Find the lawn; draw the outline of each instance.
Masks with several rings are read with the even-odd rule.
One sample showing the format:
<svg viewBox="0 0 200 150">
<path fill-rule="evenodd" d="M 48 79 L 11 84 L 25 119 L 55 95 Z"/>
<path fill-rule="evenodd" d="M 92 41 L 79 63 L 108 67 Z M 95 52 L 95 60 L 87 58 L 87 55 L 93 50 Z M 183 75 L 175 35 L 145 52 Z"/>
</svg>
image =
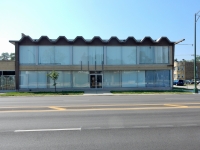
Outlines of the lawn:
<svg viewBox="0 0 200 150">
<path fill-rule="evenodd" d="M 179 88 L 173 88 L 173 90 L 165 90 L 167 91 L 159 90 L 138 90 L 122 91 L 111 91 L 111 93 L 116 94 L 192 94 L 191 90 L 186 89 L 182 88 L 181 89 Z"/>
<path fill-rule="evenodd" d="M 54 96 L 65 95 L 83 95 L 84 92 L 82 91 L 63 91 L 59 92 L 9 92 L 2 94 L 0 94 L 0 96 L 51 96 L 52 94 L 52 96 L 56 95 Z"/>
</svg>

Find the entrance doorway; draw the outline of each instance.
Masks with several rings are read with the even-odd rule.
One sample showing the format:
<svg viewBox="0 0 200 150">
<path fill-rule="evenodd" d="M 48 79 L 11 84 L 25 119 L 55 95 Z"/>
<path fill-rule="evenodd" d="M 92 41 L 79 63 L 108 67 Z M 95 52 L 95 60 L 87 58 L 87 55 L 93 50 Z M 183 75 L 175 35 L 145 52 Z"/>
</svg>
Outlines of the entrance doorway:
<svg viewBox="0 0 200 150">
<path fill-rule="evenodd" d="M 102 88 L 102 74 L 90 74 L 90 88 Z"/>
</svg>

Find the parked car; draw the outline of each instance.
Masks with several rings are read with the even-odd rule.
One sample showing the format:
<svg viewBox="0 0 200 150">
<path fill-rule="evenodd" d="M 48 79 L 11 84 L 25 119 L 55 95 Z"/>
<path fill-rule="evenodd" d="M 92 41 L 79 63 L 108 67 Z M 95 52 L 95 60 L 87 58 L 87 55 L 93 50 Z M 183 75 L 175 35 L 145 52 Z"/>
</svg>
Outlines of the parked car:
<svg viewBox="0 0 200 150">
<path fill-rule="evenodd" d="M 191 81 L 190 80 L 186 80 L 185 79 L 184 84 L 191 84 Z"/>
<path fill-rule="evenodd" d="M 182 86 L 184 85 L 184 80 L 174 80 L 173 85 Z"/>
<path fill-rule="evenodd" d="M 200 82 L 200 80 L 197 80 L 196 83 L 199 84 Z"/>
<path fill-rule="evenodd" d="M 194 79 L 192 79 L 190 84 L 194 84 Z M 200 82 L 200 80 L 197 79 L 196 82 L 198 85 Z"/>
</svg>

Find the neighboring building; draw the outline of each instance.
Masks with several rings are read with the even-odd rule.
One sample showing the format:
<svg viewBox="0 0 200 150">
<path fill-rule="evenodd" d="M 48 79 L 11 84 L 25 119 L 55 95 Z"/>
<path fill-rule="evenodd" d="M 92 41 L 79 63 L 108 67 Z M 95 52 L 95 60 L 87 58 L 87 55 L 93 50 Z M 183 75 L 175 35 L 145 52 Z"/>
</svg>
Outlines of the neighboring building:
<svg viewBox="0 0 200 150">
<path fill-rule="evenodd" d="M 112 37 L 108 40 L 103 40 L 99 37 L 94 37 L 93 39 L 87 40 L 80 36 L 79 36 L 72 40 L 68 39 L 62 35 L 56 39 L 50 39 L 46 36 L 43 36 L 38 39 L 33 39 L 30 37 L 23 34 L 22 38 L 18 41 L 8 41 L 15 45 L 15 56 L 16 86 L 16 90 L 51 90 L 53 87 L 53 81 L 47 77 L 47 73 L 53 70 L 59 71 L 59 77 L 57 81 L 57 87 L 61 90 L 87 90 L 91 89 L 100 90 L 122 90 L 145 89 L 171 89 L 173 85 L 174 42 L 169 41 L 165 36 L 157 40 L 152 40 L 149 36 L 141 40 L 137 40 L 133 37 L 129 37 L 124 40 L 120 40 L 116 37 Z"/>
<path fill-rule="evenodd" d="M 185 80 L 189 80 L 194 79 L 194 62 L 182 61 L 175 61 L 174 64 L 174 80 L 180 79 Z M 200 78 L 200 62 L 198 62 L 196 63 L 197 67 L 197 78 Z"/>
<path fill-rule="evenodd" d="M 5 60 L 1 60 L 0 63 L 0 90 L 14 90 L 15 88 L 15 61 Z"/>
</svg>

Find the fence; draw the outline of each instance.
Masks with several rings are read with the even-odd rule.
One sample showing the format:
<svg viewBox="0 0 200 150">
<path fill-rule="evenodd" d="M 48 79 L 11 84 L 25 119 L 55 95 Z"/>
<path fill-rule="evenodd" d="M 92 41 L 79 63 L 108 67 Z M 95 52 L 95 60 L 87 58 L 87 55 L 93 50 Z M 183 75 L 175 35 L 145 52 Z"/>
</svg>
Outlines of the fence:
<svg viewBox="0 0 200 150">
<path fill-rule="evenodd" d="M 15 75 L 1 75 L 0 78 L 0 90 L 15 90 Z"/>
</svg>

